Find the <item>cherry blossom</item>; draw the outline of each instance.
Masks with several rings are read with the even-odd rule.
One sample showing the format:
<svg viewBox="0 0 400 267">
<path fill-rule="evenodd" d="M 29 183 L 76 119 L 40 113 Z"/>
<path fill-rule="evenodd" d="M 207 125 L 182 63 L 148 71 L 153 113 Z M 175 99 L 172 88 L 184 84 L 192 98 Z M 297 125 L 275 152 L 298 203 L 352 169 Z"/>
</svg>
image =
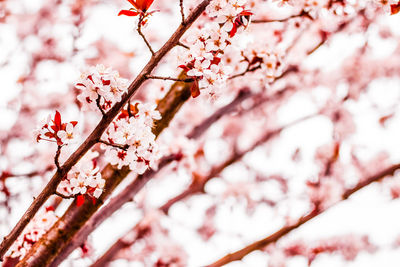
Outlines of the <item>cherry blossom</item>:
<svg viewBox="0 0 400 267">
<path fill-rule="evenodd" d="M 98 167 L 95 160 L 99 155 L 99 153 L 90 151 L 86 154 L 84 158 L 79 161 L 77 165 L 73 166 L 72 170 L 68 174 L 66 178 L 62 181 L 58 187 L 57 191 L 63 196 L 68 197 L 72 197 L 82 195 L 87 195 L 94 198 L 99 198 L 105 185 L 105 181 L 102 177 Z"/>
<path fill-rule="evenodd" d="M 219 88 L 223 87 L 227 80 L 230 70 L 221 63 L 221 57 L 226 46 L 231 44 L 231 39 L 235 36 L 239 29 L 247 28 L 252 13 L 243 8 L 247 1 L 241 0 L 222 0 L 214 2 L 207 7 L 207 14 L 211 17 L 215 17 L 215 22 L 207 23 L 204 28 L 197 32 L 197 38 L 195 35 L 187 40 L 192 42 L 189 50 L 185 51 L 181 57 L 184 62 L 180 67 L 184 69 L 189 77 L 193 78 L 195 82 L 191 88 L 192 96 L 196 97 L 200 95 L 200 89 L 208 89 L 210 95 L 215 95 Z"/>
<path fill-rule="evenodd" d="M 68 123 L 65 128 L 65 130 L 62 130 L 58 131 L 57 136 L 58 137 L 60 138 L 62 143 L 65 144 L 71 143 L 72 142 L 76 140 L 77 130 L 72 123 Z"/>
<path fill-rule="evenodd" d="M 82 110 L 99 110 L 103 112 L 107 111 L 117 102 L 121 100 L 121 95 L 127 91 L 127 80 L 120 77 L 118 72 L 99 64 L 94 67 L 90 67 L 82 73 L 79 81 L 76 85 L 77 90 L 78 88 L 82 92 L 78 95 L 78 99 L 82 104 Z"/>
<path fill-rule="evenodd" d="M 75 142 L 78 134 L 76 127 L 77 123 L 76 121 L 72 121 L 68 123 L 62 123 L 60 114 L 57 110 L 53 119 L 49 114 L 47 119 L 42 123 L 43 125 L 38 129 L 33 132 L 35 136 L 37 141 L 43 140 L 52 142 L 56 142 L 58 146 L 68 145 L 69 144 Z"/>
<path fill-rule="evenodd" d="M 144 104 L 137 102 L 134 104 L 130 104 L 130 111 L 126 109 L 122 111 L 120 116 L 114 121 L 103 136 L 103 139 L 107 141 L 108 145 L 103 145 L 105 152 L 105 156 L 110 163 L 120 168 L 127 165 L 133 171 L 139 174 L 141 174 L 150 167 L 156 167 L 155 163 L 160 156 L 158 147 L 155 141 L 155 136 L 152 132 L 153 121 L 161 119 L 160 113 L 156 110 L 156 106 L 149 103 Z"/>
</svg>

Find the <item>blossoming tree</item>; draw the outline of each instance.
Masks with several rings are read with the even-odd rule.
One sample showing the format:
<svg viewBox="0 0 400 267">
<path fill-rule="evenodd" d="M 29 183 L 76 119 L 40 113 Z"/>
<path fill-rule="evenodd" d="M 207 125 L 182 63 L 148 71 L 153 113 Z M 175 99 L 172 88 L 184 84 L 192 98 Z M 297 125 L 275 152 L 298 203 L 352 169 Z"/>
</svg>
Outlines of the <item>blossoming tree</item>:
<svg viewBox="0 0 400 267">
<path fill-rule="evenodd" d="M 389 250 L 395 262 L 399 243 L 396 232 L 375 234 L 374 230 L 382 228 L 378 222 L 360 230 L 346 223 L 335 229 L 330 226 L 357 219 L 348 217 L 363 209 L 362 203 L 354 204 L 361 190 L 378 199 L 386 198 L 384 218 L 392 218 L 400 191 L 399 177 L 400 157 L 398 152 L 400 60 L 399 1 L 352 0 L 218 0 L 174 1 L 148 0 L 108 1 L 11 1 L 0 2 L 0 33 L 10 41 L 2 43 L 1 61 L 4 85 L 14 89 L 4 91 L 4 119 L 0 130 L 1 232 L 4 236 L 0 245 L 0 256 L 6 266 L 205 266 L 324 266 L 324 260 L 343 265 L 347 262 L 372 262 L 387 256 Z M 342 207 L 355 209 L 338 217 L 331 213 Z"/>
</svg>

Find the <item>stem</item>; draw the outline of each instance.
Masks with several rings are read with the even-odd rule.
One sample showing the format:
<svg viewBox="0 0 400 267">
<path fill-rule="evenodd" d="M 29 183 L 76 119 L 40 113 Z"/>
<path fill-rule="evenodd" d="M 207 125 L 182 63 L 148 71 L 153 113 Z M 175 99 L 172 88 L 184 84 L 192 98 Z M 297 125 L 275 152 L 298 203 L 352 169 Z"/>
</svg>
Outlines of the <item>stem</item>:
<svg viewBox="0 0 400 267">
<path fill-rule="evenodd" d="M 59 163 L 59 159 L 61 152 L 61 150 L 62 146 L 58 145 L 55 157 L 54 158 L 54 162 L 57 168 L 57 172 L 59 172 L 61 168 Z"/>
<path fill-rule="evenodd" d="M 290 16 L 286 18 L 280 19 L 265 19 L 253 20 L 250 22 L 257 24 L 266 23 L 281 22 L 285 22 L 290 20 L 294 18 L 303 17 L 311 19 L 309 20 L 313 20 L 313 19 L 309 14 L 309 13 L 304 10 L 302 10 L 299 14 L 295 14 Z"/>
<path fill-rule="evenodd" d="M 98 142 L 103 144 L 117 148 L 122 150 L 127 151 L 129 147 L 130 146 L 126 144 L 126 145 L 111 143 L 104 140 L 99 140 Z"/>
<path fill-rule="evenodd" d="M 96 100 L 96 104 L 98 108 L 102 114 L 104 116 L 105 116 L 105 112 L 102 108 L 100 102 L 100 100 L 101 96 L 99 95 Z"/>
<path fill-rule="evenodd" d="M 244 71 L 241 73 L 230 76 L 228 79 L 234 79 L 238 77 L 244 76 L 245 74 L 249 72 L 253 72 L 261 68 L 261 64 L 259 65 L 251 68 L 249 64 L 248 66 L 245 71 Z"/>
<path fill-rule="evenodd" d="M 134 113 L 133 115 L 131 108 L 131 104 L 130 100 L 129 100 L 127 108 L 127 110 L 129 118 L 134 117 Z"/>
<path fill-rule="evenodd" d="M 138 22 L 138 26 L 137 30 L 139 34 L 142 38 L 144 41 L 146 45 L 150 51 L 153 57 L 155 54 L 155 53 L 150 44 L 143 33 L 142 32 L 141 30 L 142 24 L 144 17 L 145 16 L 141 15 Z"/>
<path fill-rule="evenodd" d="M 189 50 L 190 48 L 186 45 L 181 42 L 177 42 L 179 43 L 177 45 Z"/>
<path fill-rule="evenodd" d="M 184 11 L 183 0 L 179 0 L 180 10 L 182 21 L 181 23 L 184 25 L 185 23 L 185 16 Z"/>
<path fill-rule="evenodd" d="M 181 78 L 165 77 L 157 76 L 147 75 L 146 78 L 149 79 L 154 79 L 167 80 L 179 82 L 193 82 L 194 80 L 192 78 L 180 79 Z"/>
<path fill-rule="evenodd" d="M 213 114 L 198 125 L 193 128 L 191 132 L 186 136 L 191 139 L 196 139 L 200 137 L 211 125 L 217 121 L 223 116 L 227 114 L 229 114 L 236 110 L 239 105 L 245 100 L 255 95 L 250 90 L 246 88 L 239 91 L 239 92 L 234 100 L 228 104 L 222 107 L 215 112 Z"/>
<path fill-rule="evenodd" d="M 71 196 L 67 196 L 60 193 L 56 191 L 54 194 L 64 199 L 72 199 L 76 197 L 72 195 Z"/>
<path fill-rule="evenodd" d="M 190 14 L 185 21 L 185 25 L 180 25 L 176 31 L 157 53 L 152 57 L 142 71 L 130 85 L 128 88 L 128 92 L 123 95 L 121 101 L 115 104 L 102 118 L 94 130 L 81 145 L 67 160 L 54 175 L 52 178 L 43 190 L 36 198 L 12 230 L 9 235 L 5 237 L 0 245 L 0 259 L 2 259 L 4 255 L 39 209 L 53 193 L 62 179 L 68 172 L 99 139 L 108 126 L 117 115 L 122 108 L 141 86 L 146 79 L 145 76 L 150 74 L 162 59 L 172 48 L 176 46 L 182 36 L 193 23 L 202 13 L 209 4 L 211 0 L 203 0 Z"/>
</svg>

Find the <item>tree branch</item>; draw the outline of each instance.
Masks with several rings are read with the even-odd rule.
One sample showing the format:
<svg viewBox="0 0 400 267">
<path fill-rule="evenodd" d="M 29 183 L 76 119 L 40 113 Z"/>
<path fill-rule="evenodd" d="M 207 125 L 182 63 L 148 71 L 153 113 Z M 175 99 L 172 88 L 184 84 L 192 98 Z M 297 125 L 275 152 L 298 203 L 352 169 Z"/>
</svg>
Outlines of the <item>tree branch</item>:
<svg viewBox="0 0 400 267">
<path fill-rule="evenodd" d="M 96 100 L 96 104 L 102 115 L 103 116 L 105 116 L 105 112 L 101 106 L 100 101 L 101 97 L 99 94 Z"/>
<path fill-rule="evenodd" d="M 57 170 L 57 172 L 59 172 L 61 168 L 60 167 L 59 159 L 61 152 L 61 148 L 63 148 L 59 145 L 58 145 L 56 153 L 54 158 L 54 162 L 56 166 Z"/>
<path fill-rule="evenodd" d="M 304 10 L 302 10 L 299 14 L 295 14 L 285 18 L 279 19 L 263 19 L 253 20 L 250 22 L 257 24 L 266 23 L 281 22 L 285 22 L 295 18 L 302 17 L 308 18 L 311 20 L 313 20 L 309 13 Z"/>
<path fill-rule="evenodd" d="M 157 76 L 147 75 L 146 78 L 149 79 L 155 79 L 166 80 L 182 82 L 192 82 L 195 80 L 192 78 L 187 78 L 183 79 L 179 78 L 167 77 Z"/>
<path fill-rule="evenodd" d="M 141 86 L 146 79 L 146 75 L 149 75 L 162 59 L 172 48 L 176 46 L 182 36 L 192 24 L 202 13 L 208 5 L 211 0 L 203 0 L 190 14 L 185 21 L 185 25 L 180 25 L 176 31 L 157 53 L 152 57 L 142 71 L 130 85 L 128 88 L 128 92 L 123 95 L 121 101 L 115 104 L 102 118 L 94 130 L 81 145 L 67 160 L 54 175 L 50 181 L 43 190 L 36 198 L 12 230 L 9 235 L 5 237 L 0 245 L 0 257 L 1 259 L 39 209 L 53 193 L 63 178 L 68 172 L 99 139 L 108 126 L 117 115 L 122 108 Z"/>
<path fill-rule="evenodd" d="M 223 163 L 216 167 L 212 168 L 208 175 L 204 178 L 199 180 L 194 180 L 190 186 L 180 194 L 166 202 L 166 203 L 158 208 L 167 215 L 171 206 L 180 201 L 186 198 L 195 194 L 204 193 L 204 187 L 207 182 L 218 175 L 226 168 L 242 159 L 244 155 L 255 149 L 257 147 L 267 142 L 277 135 L 283 130 L 288 127 L 312 117 L 313 116 L 307 116 L 292 123 L 274 130 L 268 132 L 264 135 L 249 148 L 243 151 L 234 153 Z M 135 239 L 128 241 L 123 237 L 116 241 L 116 243 L 105 254 L 94 263 L 91 267 L 97 267 L 104 266 L 107 262 L 112 260 L 112 254 L 117 252 L 119 248 L 123 248 L 131 245 L 137 240 Z M 86 232 L 85 234 L 80 232 L 78 236 L 79 240 L 78 246 L 85 241 L 87 237 Z M 119 195 L 123 197 L 129 192 L 123 192 Z M 109 208 L 107 204 L 103 209 L 107 211 Z M 139 227 L 137 225 L 130 231 L 134 231 Z M 101 213 L 98 217 L 102 216 L 103 218 L 103 213 Z M 94 229 L 94 225 L 92 225 L 92 232 Z M 104 216 L 111 216 L 108 213 Z M 96 227 L 101 223 L 97 223 Z M 97 216 L 95 215 L 93 219 Z"/>
<path fill-rule="evenodd" d="M 138 23 L 137 31 L 140 36 L 141 36 L 144 41 L 146 45 L 150 51 L 153 57 L 155 54 L 155 53 L 150 44 L 143 33 L 142 32 L 141 30 L 142 24 L 144 17 L 143 15 L 140 15 Z"/>
<path fill-rule="evenodd" d="M 32 248 L 20 263 L 22 267 L 25 263 L 29 266 L 43 265 L 56 266 L 69 254 L 68 248 L 74 244 L 74 237 L 80 238 L 82 231 L 88 226 L 92 225 L 93 218 L 89 220 L 120 183 L 130 172 L 129 168 L 125 166 L 120 170 L 108 164 L 101 172 L 102 176 L 106 181 L 104 191 L 94 205 L 90 200 L 84 202 L 83 206 L 77 207 L 76 201 L 73 202 L 63 216 L 52 227 Z M 155 121 L 155 125 L 152 130 L 157 137 L 168 125 L 170 121 L 183 104 L 191 96 L 190 91 L 191 83 L 175 82 L 169 91 L 159 103 L 157 107 L 162 116 L 161 120 Z M 153 177 L 156 172 L 155 170 L 148 170 L 142 175 L 138 176 L 131 186 L 126 188 L 124 191 L 129 200 Z M 159 166 L 160 169 L 169 162 L 176 159 L 176 155 L 172 155 L 163 159 Z M 106 215 L 103 208 L 97 215 L 102 216 Z M 125 190 L 132 191 L 130 196 Z"/>
<path fill-rule="evenodd" d="M 396 170 L 400 169 L 400 164 L 395 164 L 371 176 L 361 180 L 357 185 L 353 187 L 346 190 L 342 195 L 341 200 L 329 207 L 323 210 L 321 209 L 315 209 L 306 215 L 302 216 L 294 223 L 283 227 L 279 230 L 269 236 L 265 238 L 255 242 L 243 248 L 232 253 L 230 253 L 213 263 L 206 267 L 217 267 L 222 266 L 231 262 L 240 260 L 247 255 L 255 250 L 259 250 L 270 244 L 277 242 L 281 238 L 289 233 L 293 230 L 299 227 L 305 223 L 316 217 L 338 203 L 347 199 L 352 195 L 363 188 L 375 182 L 379 181 L 387 176 L 393 176 Z"/>
<path fill-rule="evenodd" d="M 184 25 L 185 23 L 185 16 L 184 11 L 183 0 L 179 0 L 180 10 L 182 21 L 181 23 Z"/>
<path fill-rule="evenodd" d="M 236 110 L 239 105 L 245 100 L 255 95 L 247 88 L 240 90 L 236 97 L 233 101 L 219 109 L 206 119 L 198 125 L 193 128 L 191 132 L 186 136 L 191 139 L 196 139 L 200 137 L 211 125 L 217 121 L 223 116 L 232 112 Z"/>
<path fill-rule="evenodd" d="M 120 149 L 125 151 L 128 150 L 129 146 L 129 145 L 126 144 L 126 145 L 111 143 L 104 140 L 99 140 L 98 142 L 106 145 Z"/>
</svg>

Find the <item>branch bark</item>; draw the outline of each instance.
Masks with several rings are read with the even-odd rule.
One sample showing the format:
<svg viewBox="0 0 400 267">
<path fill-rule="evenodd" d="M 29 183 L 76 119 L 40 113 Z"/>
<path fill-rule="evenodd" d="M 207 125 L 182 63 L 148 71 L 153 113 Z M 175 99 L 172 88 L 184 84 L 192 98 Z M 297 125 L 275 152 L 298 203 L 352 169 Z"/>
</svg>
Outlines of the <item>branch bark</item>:
<svg viewBox="0 0 400 267">
<path fill-rule="evenodd" d="M 166 43 L 162 47 L 162 48 L 153 55 L 145 67 L 128 88 L 128 92 L 122 96 L 122 100 L 114 105 L 102 118 L 96 127 L 86 140 L 81 145 L 67 160 L 54 175 L 42 192 L 38 195 L 8 236 L 5 237 L 0 245 L 0 258 L 2 259 L 4 255 L 23 230 L 39 209 L 56 190 L 57 186 L 68 172 L 83 156 L 92 146 L 96 144 L 102 134 L 123 107 L 146 80 L 146 76 L 151 74 L 151 73 L 161 60 L 172 48 L 178 44 L 180 39 L 186 31 L 201 14 L 212 0 L 203 0 L 189 15 L 186 19 L 184 24 L 180 24 L 178 28 Z M 126 170 L 120 170 L 124 173 Z"/>
</svg>

